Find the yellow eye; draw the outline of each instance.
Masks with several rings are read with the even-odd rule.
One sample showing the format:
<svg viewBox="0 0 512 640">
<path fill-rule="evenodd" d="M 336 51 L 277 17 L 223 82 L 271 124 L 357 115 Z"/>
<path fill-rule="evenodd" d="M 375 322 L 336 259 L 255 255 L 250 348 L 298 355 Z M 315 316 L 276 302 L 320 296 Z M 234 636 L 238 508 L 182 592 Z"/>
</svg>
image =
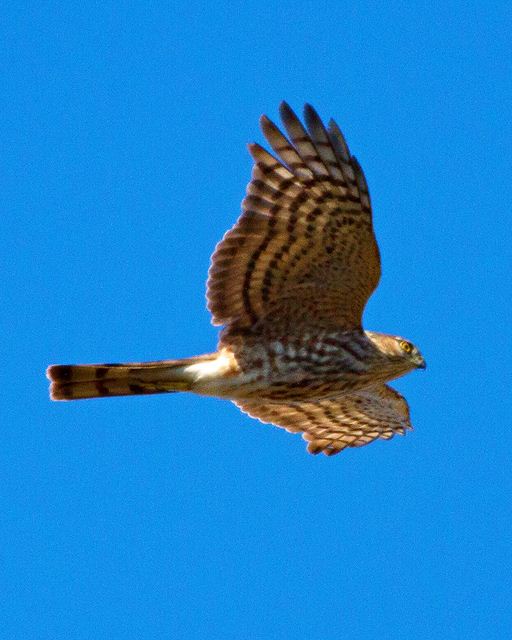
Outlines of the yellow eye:
<svg viewBox="0 0 512 640">
<path fill-rule="evenodd" d="M 399 344 L 403 351 L 404 351 L 407 353 L 411 353 L 413 349 L 412 344 L 406 341 L 402 340 Z"/>
</svg>

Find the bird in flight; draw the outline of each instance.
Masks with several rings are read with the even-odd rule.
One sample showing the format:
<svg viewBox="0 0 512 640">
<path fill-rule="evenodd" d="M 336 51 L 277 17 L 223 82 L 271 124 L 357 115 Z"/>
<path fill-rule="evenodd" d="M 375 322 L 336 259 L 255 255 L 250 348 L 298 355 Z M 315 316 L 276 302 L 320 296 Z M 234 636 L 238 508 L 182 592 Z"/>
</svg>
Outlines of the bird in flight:
<svg viewBox="0 0 512 640">
<path fill-rule="evenodd" d="M 350 154 L 345 138 L 332 119 L 326 128 L 311 105 L 304 106 L 304 125 L 284 101 L 279 107 L 285 133 L 264 115 L 259 122 L 273 155 L 258 144 L 249 144 L 254 165 L 239 219 L 218 244 L 212 257 L 207 282 L 207 303 L 214 325 L 223 325 L 217 352 L 183 359 L 136 363 L 84 365 L 52 365 L 47 369 L 52 400 L 65 400 L 184 391 L 232 400 L 245 414 L 295 433 L 302 433 L 311 453 L 337 454 L 347 447 L 359 447 L 379 438 L 388 439 L 411 428 L 408 403 L 388 382 L 425 365 L 425 359 L 410 341 L 398 336 L 362 330 L 362 312 L 380 277 L 380 257 L 373 230 L 370 198 L 364 174 L 356 158 Z"/>
</svg>

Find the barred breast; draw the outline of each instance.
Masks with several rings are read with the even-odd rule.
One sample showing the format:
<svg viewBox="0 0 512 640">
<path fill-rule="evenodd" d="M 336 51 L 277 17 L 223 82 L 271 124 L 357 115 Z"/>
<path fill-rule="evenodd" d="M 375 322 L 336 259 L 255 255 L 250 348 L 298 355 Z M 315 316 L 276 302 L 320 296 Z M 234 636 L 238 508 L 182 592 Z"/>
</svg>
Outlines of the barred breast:
<svg viewBox="0 0 512 640">
<path fill-rule="evenodd" d="M 250 331 L 231 331 L 222 335 L 220 347 L 231 354 L 236 362 L 236 372 L 232 370 L 231 375 L 220 378 L 198 380 L 192 389 L 197 393 L 205 395 L 218 395 L 231 398 L 260 398 L 274 401 L 330 398 L 350 391 L 367 387 L 376 382 L 376 370 L 386 360 L 362 332 L 332 332 L 322 331 L 315 335 L 306 333 L 300 336 L 289 335 L 281 336 L 258 335 Z M 382 379 L 393 377 L 383 371 Z"/>
</svg>

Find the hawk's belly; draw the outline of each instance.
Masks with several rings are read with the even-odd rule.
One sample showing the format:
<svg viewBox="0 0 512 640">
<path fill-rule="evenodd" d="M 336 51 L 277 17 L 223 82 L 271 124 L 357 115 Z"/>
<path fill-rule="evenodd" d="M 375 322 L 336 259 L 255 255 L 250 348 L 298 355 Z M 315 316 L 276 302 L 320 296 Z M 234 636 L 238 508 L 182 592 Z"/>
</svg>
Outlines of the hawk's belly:
<svg viewBox="0 0 512 640">
<path fill-rule="evenodd" d="M 324 334 L 311 338 L 306 335 L 298 338 L 266 341 L 255 337 L 234 342 L 230 348 L 226 347 L 219 353 L 218 361 L 208 364 L 208 368 L 200 371 L 191 389 L 198 394 L 233 398 L 259 398 L 274 401 L 316 399 L 328 398 L 371 386 L 396 377 L 381 368 L 377 371 L 374 350 L 365 337 L 358 334 L 356 338 L 346 334 Z"/>
</svg>

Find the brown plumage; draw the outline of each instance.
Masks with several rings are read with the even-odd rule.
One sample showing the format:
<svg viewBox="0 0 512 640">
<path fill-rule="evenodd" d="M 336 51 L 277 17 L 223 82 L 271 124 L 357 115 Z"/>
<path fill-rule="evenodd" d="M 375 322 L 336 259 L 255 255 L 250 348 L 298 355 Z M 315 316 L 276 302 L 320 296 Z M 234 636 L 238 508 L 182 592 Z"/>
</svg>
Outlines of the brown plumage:
<svg viewBox="0 0 512 640">
<path fill-rule="evenodd" d="M 362 169 L 350 152 L 341 131 L 332 120 L 326 130 L 313 108 L 305 105 L 306 130 L 289 106 L 282 102 L 280 112 L 288 138 L 264 115 L 260 127 L 276 156 L 254 143 L 248 147 L 255 162 L 239 220 L 216 247 L 207 279 L 207 298 L 213 324 L 224 325 L 217 353 L 185 359 L 144 363 L 92 365 L 56 365 L 48 368 L 52 399 L 59 400 L 183 391 L 232 399 L 244 413 L 304 435 L 310 452 L 334 455 L 346 447 L 361 446 L 377 438 L 387 438 L 411 428 L 407 403 L 403 397 L 384 383 L 417 368 L 425 368 L 424 359 L 414 345 L 399 337 L 362 330 L 361 324 L 364 307 L 380 278 L 380 258 L 373 230 L 370 197 Z"/>
</svg>

